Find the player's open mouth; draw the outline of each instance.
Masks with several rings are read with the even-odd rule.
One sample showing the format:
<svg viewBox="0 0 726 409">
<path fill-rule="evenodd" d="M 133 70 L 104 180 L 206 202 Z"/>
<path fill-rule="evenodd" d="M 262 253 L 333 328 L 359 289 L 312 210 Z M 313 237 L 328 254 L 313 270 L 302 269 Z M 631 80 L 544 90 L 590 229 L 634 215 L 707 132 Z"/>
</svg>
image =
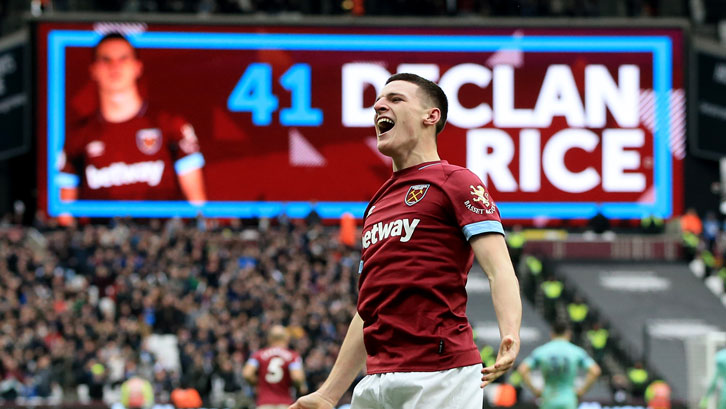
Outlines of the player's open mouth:
<svg viewBox="0 0 726 409">
<path fill-rule="evenodd" d="M 382 117 L 377 120 L 377 126 L 379 130 L 380 134 L 386 133 L 386 132 L 390 130 L 394 127 L 395 123 L 394 121 L 390 119 L 385 117 Z"/>
</svg>

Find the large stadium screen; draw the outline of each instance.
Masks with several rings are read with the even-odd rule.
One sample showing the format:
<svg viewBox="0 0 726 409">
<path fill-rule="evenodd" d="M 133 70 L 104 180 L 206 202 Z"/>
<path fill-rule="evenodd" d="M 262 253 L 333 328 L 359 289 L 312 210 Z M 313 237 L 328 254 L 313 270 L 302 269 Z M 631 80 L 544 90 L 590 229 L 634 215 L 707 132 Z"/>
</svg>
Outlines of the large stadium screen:
<svg viewBox="0 0 726 409">
<path fill-rule="evenodd" d="M 391 160 L 377 152 L 372 105 L 387 78 L 395 72 L 413 72 L 439 83 L 449 97 L 448 123 L 438 139 L 440 156 L 451 163 L 468 167 L 487 184 L 505 220 L 589 218 L 599 211 L 612 218 L 637 218 L 652 214 L 667 218 L 681 211 L 682 161 L 685 151 L 685 105 L 683 83 L 683 34 L 679 28 L 451 28 L 389 27 L 253 26 L 41 22 L 36 25 L 37 125 L 42 168 L 39 179 L 41 205 L 50 215 L 155 217 L 160 216 L 260 217 L 285 213 L 291 217 L 303 217 L 313 208 L 323 217 L 337 217 L 348 211 L 361 218 L 366 202 L 391 175 Z M 110 32 L 122 32 L 132 47 L 96 47 Z"/>
</svg>

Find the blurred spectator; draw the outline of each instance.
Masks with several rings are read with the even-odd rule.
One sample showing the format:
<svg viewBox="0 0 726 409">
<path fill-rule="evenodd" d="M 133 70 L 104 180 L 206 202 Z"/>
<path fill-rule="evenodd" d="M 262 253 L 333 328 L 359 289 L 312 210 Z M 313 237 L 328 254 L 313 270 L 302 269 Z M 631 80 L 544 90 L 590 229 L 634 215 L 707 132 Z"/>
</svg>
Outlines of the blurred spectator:
<svg viewBox="0 0 726 409">
<path fill-rule="evenodd" d="M 588 317 L 589 308 L 582 297 L 578 296 L 575 296 L 572 301 L 567 305 L 567 309 L 571 328 L 572 328 L 574 342 L 579 344 L 581 339 L 582 333 L 586 320 Z"/>
<path fill-rule="evenodd" d="M 586 333 L 589 345 L 592 350 L 593 358 L 602 365 L 605 354 L 610 334 L 608 329 L 603 326 L 601 322 L 596 321 Z"/>
<path fill-rule="evenodd" d="M 121 386 L 121 402 L 125 408 L 132 409 L 147 409 L 152 407 L 154 403 L 153 389 L 151 384 L 148 380 L 135 376 L 134 376 L 123 382 Z"/>
<path fill-rule="evenodd" d="M 512 227 L 512 230 L 506 235 L 506 241 L 508 246 L 511 259 L 514 266 L 518 266 L 519 265 L 524 246 L 526 243 L 526 238 L 522 230 L 522 226 L 518 224 Z"/>
<path fill-rule="evenodd" d="M 627 373 L 628 379 L 630 383 L 630 392 L 632 397 L 644 402 L 645 397 L 645 393 L 650 377 L 648 372 L 641 361 L 636 361 L 632 367 L 628 368 Z"/>
<path fill-rule="evenodd" d="M 707 213 L 706 218 L 703 222 L 703 237 L 706 243 L 706 250 L 713 252 L 715 249 L 715 244 L 720 232 L 720 224 L 714 212 L 711 211 Z"/>
<path fill-rule="evenodd" d="M 648 409 L 671 409 L 671 388 L 664 380 L 657 379 L 649 384 L 645 391 L 645 398 Z"/>
<path fill-rule="evenodd" d="M 544 307 L 544 314 L 546 319 L 550 322 L 555 322 L 557 318 L 557 309 L 564 287 L 563 283 L 557 279 L 552 273 L 546 277 L 546 279 L 540 286 L 543 295 Z"/>
<path fill-rule="evenodd" d="M 684 233 L 690 233 L 698 236 L 702 233 L 703 229 L 702 222 L 695 209 L 689 208 L 685 214 L 681 216 L 680 220 L 681 230 Z"/>
<path fill-rule="evenodd" d="M 610 387 L 612 395 L 612 399 L 615 404 L 620 405 L 626 405 L 629 400 L 628 389 L 628 379 L 624 374 L 618 373 L 612 376 L 610 380 Z"/>
</svg>

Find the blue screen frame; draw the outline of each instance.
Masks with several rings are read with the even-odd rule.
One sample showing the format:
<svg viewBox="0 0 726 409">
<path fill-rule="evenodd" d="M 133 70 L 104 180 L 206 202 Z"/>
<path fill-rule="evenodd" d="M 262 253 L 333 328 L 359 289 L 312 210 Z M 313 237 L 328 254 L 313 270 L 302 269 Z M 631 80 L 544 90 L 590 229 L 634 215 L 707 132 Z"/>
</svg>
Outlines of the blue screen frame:
<svg viewBox="0 0 726 409">
<path fill-rule="evenodd" d="M 535 52 L 567 53 L 578 52 L 649 53 L 653 56 L 653 87 L 655 94 L 654 171 L 655 200 L 651 203 L 619 202 L 497 202 L 503 219 L 528 219 L 539 217 L 571 219 L 592 217 L 599 209 L 606 217 L 629 219 L 652 215 L 668 218 L 672 216 L 672 159 L 669 147 L 669 93 L 672 88 L 672 40 L 667 36 L 525 36 L 521 37 L 503 36 L 416 35 L 234 33 L 190 32 L 143 32 L 128 35 L 129 40 L 136 48 L 151 48 L 249 50 L 270 49 L 316 51 L 460 52 L 490 52 L 507 49 Z M 48 213 L 52 216 L 63 214 L 92 217 L 130 216 L 135 217 L 192 217 L 202 214 L 208 217 L 274 217 L 282 213 L 293 218 L 305 217 L 313 208 L 322 218 L 338 218 L 347 211 L 362 219 L 367 202 L 318 202 L 313 205 L 307 202 L 233 202 L 211 201 L 199 206 L 185 201 L 115 201 L 81 200 L 70 202 L 60 200 L 55 161 L 62 148 L 65 137 L 65 52 L 67 47 L 93 47 L 103 35 L 95 31 L 67 30 L 51 30 L 48 35 L 47 164 Z"/>
</svg>

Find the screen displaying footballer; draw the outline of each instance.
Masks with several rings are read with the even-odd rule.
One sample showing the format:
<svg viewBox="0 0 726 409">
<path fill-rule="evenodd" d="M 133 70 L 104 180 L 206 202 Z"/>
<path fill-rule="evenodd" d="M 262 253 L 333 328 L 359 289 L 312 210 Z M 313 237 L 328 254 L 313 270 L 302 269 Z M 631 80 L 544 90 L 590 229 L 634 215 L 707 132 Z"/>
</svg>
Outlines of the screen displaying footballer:
<svg viewBox="0 0 726 409">
<path fill-rule="evenodd" d="M 37 112 L 41 162 L 46 164 L 39 178 L 41 206 L 52 215 L 129 216 L 273 216 L 284 210 L 291 217 L 305 216 L 313 206 L 324 217 L 337 217 L 347 210 L 361 218 L 366 202 L 391 174 L 391 161 L 377 152 L 372 105 L 387 77 L 395 72 L 413 72 L 437 82 L 449 96 L 449 121 L 438 142 L 441 158 L 473 170 L 488 186 L 505 219 L 589 218 L 599 209 L 610 218 L 638 218 L 652 213 L 666 218 L 681 211 L 682 171 L 685 140 L 685 105 L 683 85 L 683 38 L 680 29 L 424 28 L 377 27 L 203 26 L 64 23 L 46 22 L 37 24 L 38 97 Z"/>
</svg>

